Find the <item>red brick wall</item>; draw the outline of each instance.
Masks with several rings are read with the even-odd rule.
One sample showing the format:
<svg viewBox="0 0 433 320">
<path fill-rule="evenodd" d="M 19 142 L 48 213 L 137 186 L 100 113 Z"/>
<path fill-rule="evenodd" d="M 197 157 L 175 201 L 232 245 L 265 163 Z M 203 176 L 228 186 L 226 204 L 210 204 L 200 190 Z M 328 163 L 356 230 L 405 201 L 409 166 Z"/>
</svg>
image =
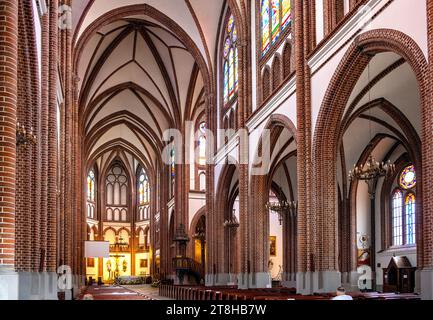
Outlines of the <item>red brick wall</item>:
<svg viewBox="0 0 433 320">
<path fill-rule="evenodd" d="M 38 200 L 36 188 L 40 172 L 38 170 L 39 159 L 38 155 L 39 145 L 28 144 L 17 146 L 16 209 L 16 257 L 15 266 L 17 271 L 30 271 L 37 269 L 39 253 L 37 249 L 39 248 L 39 235 L 38 233 L 39 221 L 33 219 L 39 215 L 38 206 Z M 33 128 L 36 133 L 39 127 L 37 122 L 40 103 L 39 101 L 38 65 L 33 24 L 33 15 L 31 2 L 21 2 L 19 4 L 19 34 L 18 57 L 18 99 L 17 103 L 18 121 L 25 126 L 26 130 Z M 36 156 L 36 161 L 33 161 L 33 156 Z"/>
<path fill-rule="evenodd" d="M 41 80 L 39 80 L 39 70 L 34 19 L 39 19 L 38 12 L 33 12 L 32 2 L 27 1 L 19 1 L 19 21 L 18 25 L 19 37 L 17 66 L 19 75 L 17 88 L 18 92 L 17 106 L 18 120 L 28 131 L 32 128 L 37 137 L 37 144 L 18 145 L 16 161 L 17 170 L 16 177 L 16 213 L 15 230 L 16 234 L 15 259 L 15 270 L 20 271 L 55 271 L 57 264 L 57 202 L 57 98 L 57 0 L 49 4 L 49 13 L 44 15 L 42 21 L 42 55 Z"/>
<path fill-rule="evenodd" d="M 57 83 L 58 71 L 57 67 L 58 49 L 58 0 L 49 0 L 49 6 L 50 10 L 49 15 L 49 46 L 50 50 L 49 54 L 48 85 L 49 94 L 48 99 L 48 135 L 47 139 L 48 143 L 48 154 L 47 169 L 48 177 L 47 181 L 50 189 L 47 196 L 47 263 L 46 267 L 48 272 L 55 272 L 57 267 L 57 231 L 58 215 L 57 206 L 58 174 L 57 170 L 58 166 L 58 160 L 57 119 Z"/>
<path fill-rule="evenodd" d="M 425 111 L 422 118 L 423 122 L 423 134 L 422 138 L 423 142 L 422 154 L 423 170 L 423 175 L 428 178 L 424 180 L 422 188 L 427 196 L 433 188 L 433 135 L 432 131 L 433 125 L 433 116 L 431 107 L 433 102 L 432 75 L 433 77 L 433 4 L 433 0 L 427 0 L 428 34 L 428 46 L 429 64 L 427 72 L 428 84 L 426 92 L 427 98 Z M 423 255 L 422 266 L 433 268 L 433 197 L 426 196 L 423 200 L 423 229 L 422 227 L 423 237 L 422 241 L 423 245 Z"/>
<path fill-rule="evenodd" d="M 16 156 L 16 122 L 17 88 L 18 22 L 18 4 L 16 0 L 5 0 L 0 3 L 0 59 L 1 63 L 0 74 L 0 266 L 13 267 L 15 255 L 14 251 L 15 245 L 15 202 Z"/>
</svg>

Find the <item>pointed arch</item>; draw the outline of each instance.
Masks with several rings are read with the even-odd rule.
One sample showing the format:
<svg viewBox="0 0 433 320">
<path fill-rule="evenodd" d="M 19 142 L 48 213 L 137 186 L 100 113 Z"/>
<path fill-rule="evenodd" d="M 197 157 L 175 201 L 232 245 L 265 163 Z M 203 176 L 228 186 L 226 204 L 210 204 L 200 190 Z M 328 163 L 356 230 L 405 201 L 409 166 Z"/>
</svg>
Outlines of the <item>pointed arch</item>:
<svg viewBox="0 0 433 320">
<path fill-rule="evenodd" d="M 272 66 L 272 90 L 273 92 L 278 89 L 282 81 L 281 77 L 282 73 L 281 68 L 281 59 L 279 54 L 276 54 L 273 61 Z"/>
<path fill-rule="evenodd" d="M 316 200 L 312 207 L 316 210 L 315 214 L 321 223 L 324 219 L 330 223 L 329 229 L 320 231 L 327 233 L 319 236 L 336 239 L 332 225 L 337 223 L 336 215 L 337 210 L 336 205 L 337 201 L 336 196 L 337 184 L 335 179 L 337 170 L 335 161 L 327 161 L 323 159 L 335 159 L 338 149 L 338 136 L 341 131 L 342 119 L 349 97 L 361 74 L 375 54 L 382 52 L 394 52 L 403 57 L 412 68 L 417 79 L 419 87 L 421 100 L 421 110 L 426 110 L 427 103 L 426 99 L 427 81 L 425 71 L 428 66 L 422 51 L 413 39 L 400 31 L 389 29 L 376 29 L 362 34 L 357 37 L 344 56 L 339 64 L 327 90 L 321 107 L 316 125 L 313 144 L 313 170 L 316 174 L 313 187 L 317 195 Z M 319 270 L 338 270 L 338 263 L 337 246 L 333 240 L 327 243 L 317 243 L 319 250 L 330 253 L 327 261 L 319 259 L 320 263 Z M 418 222 L 417 227 L 422 231 L 422 202 L 416 208 Z M 423 266 L 423 250 L 420 249 L 417 257 L 419 265 Z M 420 237 L 419 248 L 424 248 Z M 421 189 L 423 183 L 418 183 Z M 422 190 L 418 190 L 421 196 Z M 419 173 L 420 179 L 423 174 Z"/>
<path fill-rule="evenodd" d="M 266 66 L 263 72 L 262 79 L 262 101 L 264 101 L 268 99 L 271 93 L 271 81 L 270 68 L 267 66 Z"/>
<path fill-rule="evenodd" d="M 290 43 L 288 42 L 287 42 L 284 47 L 283 52 L 283 58 L 282 56 L 283 64 L 283 78 L 285 79 L 290 76 L 291 72 L 292 72 L 291 65 L 292 48 Z"/>
</svg>

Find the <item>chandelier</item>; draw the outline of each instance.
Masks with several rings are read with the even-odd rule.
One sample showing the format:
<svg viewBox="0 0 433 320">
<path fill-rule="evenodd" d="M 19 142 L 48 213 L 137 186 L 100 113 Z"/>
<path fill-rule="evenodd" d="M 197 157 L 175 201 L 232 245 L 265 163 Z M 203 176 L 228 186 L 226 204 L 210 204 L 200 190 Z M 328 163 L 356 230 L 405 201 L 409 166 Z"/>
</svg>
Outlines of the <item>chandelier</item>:
<svg viewBox="0 0 433 320">
<path fill-rule="evenodd" d="M 241 225 L 240 224 L 235 214 L 236 211 L 237 210 L 233 209 L 233 213 L 231 217 L 224 222 L 223 226 L 227 228 L 237 228 Z"/>
<path fill-rule="evenodd" d="M 375 195 L 375 190 L 376 180 L 381 177 L 389 177 L 393 175 L 395 171 L 395 165 L 389 160 L 386 162 L 378 162 L 371 153 L 367 161 L 364 166 L 354 166 L 354 169 L 349 172 L 349 177 L 350 181 L 358 180 L 367 182 L 368 187 L 368 191 L 371 197 Z"/>
<path fill-rule="evenodd" d="M 206 233 L 204 229 L 202 228 L 198 228 L 193 236 L 193 238 L 198 240 L 201 241 L 205 241 L 206 237 Z"/>
<path fill-rule="evenodd" d="M 19 121 L 18 123 L 17 121 L 16 130 L 16 144 L 19 145 L 27 145 L 28 143 L 33 144 L 33 145 L 37 143 L 37 138 L 35 134 L 33 132 L 33 128 L 30 128 L 30 131 L 27 131 L 24 125 L 20 125 Z"/>
<path fill-rule="evenodd" d="M 269 202 L 265 205 L 267 209 L 278 214 L 280 226 L 282 224 L 285 216 L 294 217 L 298 216 L 297 215 L 298 203 L 295 201 L 287 201 L 283 201 L 273 202 Z"/>
<path fill-rule="evenodd" d="M 358 180 L 367 182 L 368 187 L 368 191 L 370 198 L 374 199 L 375 194 L 376 182 L 378 178 L 383 177 L 389 177 L 393 175 L 395 171 L 395 166 L 389 159 L 386 163 L 384 162 L 379 162 L 374 158 L 373 154 L 370 153 L 366 163 L 360 166 L 354 165 L 353 170 L 349 171 L 348 178 L 349 176 L 350 181 Z M 371 114 L 369 120 L 369 126 L 370 142 L 372 139 Z M 368 83 L 370 83 L 370 62 L 368 65 Z M 368 92 L 369 96 L 369 102 L 371 105 L 371 89 L 370 87 Z M 369 147 L 372 150 L 373 145 L 370 143 Z M 369 108 L 369 112 L 371 112 L 371 108 Z"/>
</svg>

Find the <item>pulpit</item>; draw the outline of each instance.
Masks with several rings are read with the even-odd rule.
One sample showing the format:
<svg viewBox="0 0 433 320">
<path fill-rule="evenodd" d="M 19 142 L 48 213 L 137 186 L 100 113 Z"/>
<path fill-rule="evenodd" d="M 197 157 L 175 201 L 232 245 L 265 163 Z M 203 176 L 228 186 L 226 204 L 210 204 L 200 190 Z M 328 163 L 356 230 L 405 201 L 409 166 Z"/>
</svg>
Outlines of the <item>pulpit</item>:
<svg viewBox="0 0 433 320">
<path fill-rule="evenodd" d="M 399 257 L 393 257 L 390 262 L 388 267 L 383 270 L 383 291 L 386 292 L 413 293 L 415 286 L 415 274 L 416 268 L 412 266 L 408 258 L 404 256 Z"/>
</svg>

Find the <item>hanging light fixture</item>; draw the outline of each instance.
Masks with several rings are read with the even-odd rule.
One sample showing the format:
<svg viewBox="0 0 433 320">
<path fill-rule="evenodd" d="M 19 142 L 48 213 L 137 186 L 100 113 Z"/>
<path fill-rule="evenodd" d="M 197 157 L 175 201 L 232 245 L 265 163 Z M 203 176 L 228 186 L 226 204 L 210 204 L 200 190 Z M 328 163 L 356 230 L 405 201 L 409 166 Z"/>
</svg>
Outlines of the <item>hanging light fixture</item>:
<svg viewBox="0 0 433 320">
<path fill-rule="evenodd" d="M 20 124 L 21 123 L 17 122 L 16 129 L 16 144 L 19 145 L 26 145 L 30 144 L 35 145 L 37 142 L 37 137 L 34 133 L 32 128 L 31 127 L 29 131 L 27 130 L 26 130 L 25 126 Z"/>
<path fill-rule="evenodd" d="M 370 197 L 374 198 L 375 192 L 376 180 L 381 177 L 388 177 L 393 175 L 395 171 L 395 166 L 389 159 L 386 163 L 384 162 L 378 162 L 371 153 L 368 158 L 366 163 L 364 165 L 358 166 L 355 163 L 353 170 L 350 171 L 348 175 L 350 181 L 358 180 L 365 181 L 368 186 L 368 190 Z M 372 140 L 372 129 L 371 112 L 371 108 L 369 108 L 369 125 L 370 141 Z M 368 86 L 370 83 L 370 61 L 368 64 Z M 371 86 L 368 93 L 369 95 L 369 104 L 371 104 Z M 369 147 L 373 147 L 372 143 L 370 142 Z"/>
<path fill-rule="evenodd" d="M 266 209 L 273 212 L 278 214 L 279 221 L 280 225 L 282 225 L 285 217 L 287 216 L 292 217 L 296 217 L 297 215 L 298 203 L 295 201 L 287 201 L 285 200 L 281 201 L 279 200 L 275 202 L 269 201 L 269 202 L 265 204 Z M 282 184 L 280 182 L 279 187 L 281 191 L 281 186 Z"/>
<path fill-rule="evenodd" d="M 269 202 L 266 205 L 266 209 L 267 209 L 278 214 L 279 221 L 280 225 L 282 225 L 285 217 L 287 216 L 292 217 L 296 217 L 297 215 L 298 203 L 295 201 L 287 201 L 283 200 L 285 201 Z"/>
<path fill-rule="evenodd" d="M 241 225 L 240 224 L 236 216 L 236 211 L 234 208 L 232 211 L 232 214 L 230 218 L 226 220 L 225 221 L 223 225 L 224 227 L 232 229 L 237 228 Z"/>
</svg>

